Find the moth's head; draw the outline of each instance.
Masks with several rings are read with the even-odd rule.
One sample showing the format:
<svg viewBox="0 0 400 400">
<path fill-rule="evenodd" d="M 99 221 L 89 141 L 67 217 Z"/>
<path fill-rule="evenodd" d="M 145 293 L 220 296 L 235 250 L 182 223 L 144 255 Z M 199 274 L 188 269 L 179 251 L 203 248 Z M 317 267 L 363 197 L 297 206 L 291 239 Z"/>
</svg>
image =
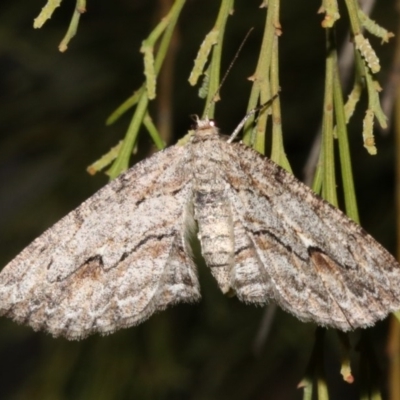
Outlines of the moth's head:
<svg viewBox="0 0 400 400">
<path fill-rule="evenodd" d="M 192 118 L 193 119 L 195 123 L 195 128 L 194 126 L 195 133 L 194 137 L 201 140 L 207 139 L 213 136 L 218 136 L 218 129 L 214 120 L 207 117 L 203 118 L 203 119 L 196 115 L 193 115 Z"/>
<path fill-rule="evenodd" d="M 217 129 L 215 121 L 206 117 L 202 119 L 197 115 L 192 115 L 192 118 L 195 123 L 195 127 L 194 128 L 195 130 L 210 129 Z"/>
</svg>

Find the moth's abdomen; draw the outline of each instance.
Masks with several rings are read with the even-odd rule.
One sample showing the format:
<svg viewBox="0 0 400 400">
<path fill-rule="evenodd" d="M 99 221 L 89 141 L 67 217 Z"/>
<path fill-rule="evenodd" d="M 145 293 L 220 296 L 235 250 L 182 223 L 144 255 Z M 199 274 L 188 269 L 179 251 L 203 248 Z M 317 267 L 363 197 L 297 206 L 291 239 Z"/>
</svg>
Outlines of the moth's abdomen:
<svg viewBox="0 0 400 400">
<path fill-rule="evenodd" d="M 198 234 L 202 250 L 202 254 L 213 275 L 217 280 L 222 291 L 226 294 L 230 289 L 230 272 L 233 266 L 234 260 L 234 246 L 233 223 L 231 208 L 224 190 L 196 190 L 194 193 L 194 201 L 195 219 L 197 220 L 199 232 Z"/>
</svg>

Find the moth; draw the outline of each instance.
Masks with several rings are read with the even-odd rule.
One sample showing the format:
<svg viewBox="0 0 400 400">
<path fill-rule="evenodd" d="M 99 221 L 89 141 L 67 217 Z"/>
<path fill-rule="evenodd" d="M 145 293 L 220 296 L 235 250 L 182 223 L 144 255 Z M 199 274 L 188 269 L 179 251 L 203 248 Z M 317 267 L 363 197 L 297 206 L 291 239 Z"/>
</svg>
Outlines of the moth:
<svg viewBox="0 0 400 400">
<path fill-rule="evenodd" d="M 263 305 L 272 301 L 301 320 L 346 331 L 372 325 L 390 312 L 400 309 L 400 265 L 382 246 L 340 211 L 323 200 L 290 174 L 268 159 L 241 143 L 230 143 L 220 135 L 212 120 L 198 120 L 195 133 L 188 144 L 172 146 L 139 163 L 100 190 L 35 240 L 0 272 L 0 314 L 32 327 L 71 339 L 81 339 L 93 333 L 107 334 L 142 322 L 156 312 L 178 302 L 193 302 L 200 299 L 200 287 L 189 241 L 191 235 L 197 231 L 204 259 L 223 293 L 233 293 L 243 302 Z"/>
</svg>

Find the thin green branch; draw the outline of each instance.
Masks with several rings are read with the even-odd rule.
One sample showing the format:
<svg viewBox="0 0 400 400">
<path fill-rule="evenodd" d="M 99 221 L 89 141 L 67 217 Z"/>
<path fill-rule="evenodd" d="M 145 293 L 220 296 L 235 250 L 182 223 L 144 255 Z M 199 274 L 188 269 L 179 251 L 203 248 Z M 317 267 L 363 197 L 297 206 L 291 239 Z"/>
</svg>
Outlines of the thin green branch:
<svg viewBox="0 0 400 400">
<path fill-rule="evenodd" d="M 355 47 L 359 52 L 364 59 L 368 66 L 370 70 L 374 73 L 380 72 L 380 61 L 375 52 L 371 46 L 368 39 L 366 38 L 361 33 L 354 36 L 354 43 Z"/>
<path fill-rule="evenodd" d="M 253 84 L 247 109 L 249 111 L 257 107 L 258 102 L 262 104 L 268 101 L 271 96 L 270 77 L 270 69 L 274 50 L 274 37 L 276 33 L 275 23 L 277 14 L 279 17 L 279 6 L 280 0 L 269 0 L 263 38 L 259 58 L 255 72 L 251 78 Z M 259 152 L 265 154 L 266 131 L 268 115 L 267 113 L 261 113 L 258 119 L 254 130 L 250 128 L 254 126 L 254 117 L 249 118 L 244 128 L 244 135 L 243 140 L 247 145 L 251 145 Z"/>
<path fill-rule="evenodd" d="M 313 390 L 313 384 L 312 380 L 308 377 L 306 377 L 302 379 L 302 380 L 298 385 L 297 387 L 300 389 L 301 387 L 303 390 L 303 400 L 312 400 Z"/>
<path fill-rule="evenodd" d="M 219 93 L 218 93 L 220 78 L 220 69 L 224 35 L 227 21 L 232 12 L 234 5 L 234 0 L 222 0 L 221 5 L 214 28 L 212 29 L 218 32 L 218 41 L 212 50 L 212 55 L 209 70 L 209 88 L 202 117 L 208 116 L 209 118 L 213 118 L 215 110 L 215 103 L 219 98 Z"/>
<path fill-rule="evenodd" d="M 282 122 L 280 102 L 279 95 L 272 103 L 271 107 L 272 113 L 272 138 L 271 159 L 290 172 L 292 171 L 284 149 L 282 129 Z M 278 93 L 280 89 L 279 82 L 279 61 L 278 40 L 278 36 L 275 35 L 273 47 L 273 55 L 271 63 L 271 89 L 273 94 Z M 280 11 L 277 7 L 276 11 Z"/>
<path fill-rule="evenodd" d="M 112 163 L 116 158 L 118 155 L 120 151 L 122 143 L 122 141 L 120 141 L 117 145 L 110 149 L 106 154 L 102 156 L 97 160 L 89 166 L 88 166 L 86 170 L 90 175 L 94 175 L 102 170 Z"/>
<path fill-rule="evenodd" d="M 141 97 L 138 104 L 133 117 L 129 126 L 127 132 L 125 136 L 119 153 L 116 159 L 111 167 L 107 172 L 111 179 L 113 179 L 118 176 L 122 172 L 129 168 L 129 162 L 132 150 L 136 142 L 140 126 L 141 126 L 144 115 L 147 110 L 148 102 L 149 101 L 147 95 L 144 93 Z"/>
<path fill-rule="evenodd" d="M 386 117 L 383 112 L 380 103 L 379 95 L 380 87 L 377 81 L 372 75 L 380 70 L 380 66 L 379 59 L 370 44 L 367 38 L 363 37 L 362 26 L 364 26 L 371 32 L 385 41 L 387 41 L 392 35 L 372 21 L 362 12 L 360 6 L 356 0 L 345 0 L 349 16 L 352 32 L 354 39 L 354 43 L 357 53 L 362 57 L 356 57 L 358 65 L 358 69 L 365 78 L 368 95 L 368 108 L 364 119 L 363 132 L 364 146 L 371 155 L 376 154 L 377 150 L 375 144 L 373 133 L 374 115 L 379 122 L 382 128 L 387 128 Z M 364 64 L 362 67 L 361 62 Z"/>
<path fill-rule="evenodd" d="M 51 18 L 52 15 L 56 8 L 60 6 L 61 2 L 61 0 L 48 0 L 46 4 L 42 9 L 37 18 L 34 19 L 34 22 L 33 27 L 36 29 L 41 28 L 47 20 Z"/>
<path fill-rule="evenodd" d="M 388 31 L 379 25 L 374 21 L 360 9 L 358 11 L 358 15 L 361 23 L 364 28 L 369 32 L 377 37 L 382 39 L 382 43 L 386 43 L 390 40 L 389 39 L 395 36 L 393 33 Z"/>
<path fill-rule="evenodd" d="M 361 24 L 359 18 L 359 12 L 360 8 L 359 4 L 357 0 L 345 0 L 346 8 L 347 6 L 347 11 L 349 16 L 351 29 L 353 36 L 355 36 L 361 33 Z"/>
<path fill-rule="evenodd" d="M 323 154 L 323 148 L 321 147 L 318 164 L 317 164 L 314 176 L 312 185 L 312 189 L 315 193 L 322 194 L 322 188 L 323 170 L 322 166 Z"/>
<path fill-rule="evenodd" d="M 156 96 L 156 84 L 157 74 L 155 66 L 154 57 L 154 47 L 157 42 L 168 26 L 170 22 L 171 17 L 171 13 L 164 17 L 160 22 L 153 30 L 148 37 L 148 38 L 143 41 L 140 51 L 144 54 L 143 61 L 144 59 L 144 72 L 146 79 L 146 85 L 147 95 L 150 100 L 154 99 Z"/>
<path fill-rule="evenodd" d="M 59 45 L 59 50 L 60 52 L 64 52 L 68 49 L 68 45 L 71 40 L 76 34 L 78 28 L 80 17 L 85 11 L 86 13 L 86 0 L 77 0 L 76 4 L 70 24 L 66 34 L 62 40 Z"/>
<path fill-rule="evenodd" d="M 381 107 L 379 95 L 381 88 L 378 82 L 372 75 L 370 71 L 367 68 L 365 76 L 367 85 L 368 97 L 368 108 L 372 110 L 376 118 L 383 129 L 387 128 L 387 118 L 383 111 Z"/>
<path fill-rule="evenodd" d="M 343 96 L 337 67 L 335 68 L 334 85 L 334 104 L 337 128 L 337 133 L 339 148 L 340 163 L 344 195 L 346 214 L 357 223 L 359 223 L 359 217 L 352 170 L 351 163 L 351 158 L 349 146 L 344 106 L 343 101 Z"/>
<path fill-rule="evenodd" d="M 136 104 L 137 104 L 142 95 L 145 88 L 144 84 L 142 87 L 133 93 L 134 94 L 127 99 L 114 111 L 112 113 L 107 119 L 106 121 L 106 125 L 111 125 L 114 123 L 124 114 Z"/>
<path fill-rule="evenodd" d="M 331 28 L 340 17 L 337 1 L 338 0 L 323 0 L 320 8 L 317 13 L 325 13 L 325 15 L 324 19 L 321 24 L 323 28 Z"/>
<path fill-rule="evenodd" d="M 120 153 L 108 172 L 112 180 L 123 171 L 127 169 L 129 165 L 129 161 L 132 150 L 136 142 L 139 130 L 146 112 L 149 100 L 147 91 L 145 91 L 143 86 L 140 90 L 140 98 L 136 109 L 122 144 Z M 154 71 L 157 76 L 167 53 L 167 52 L 172 36 L 175 27 L 181 11 L 186 1 L 187 0 L 176 0 L 170 11 L 163 21 L 168 21 L 154 62 Z M 150 33 L 149 37 L 159 37 L 158 33 L 162 30 L 163 32 L 163 25 L 158 25 L 156 28 L 157 32 Z M 158 142 L 163 140 L 160 137 L 155 141 Z M 152 134 L 157 134 L 156 131 L 152 130 Z"/>
<path fill-rule="evenodd" d="M 363 88 L 363 86 L 360 75 L 358 72 L 358 69 L 356 69 L 356 74 L 353 87 L 349 95 L 345 105 L 344 107 L 345 117 L 345 121 L 347 125 L 351 118 L 354 113 L 357 103 L 360 101 L 361 95 Z"/>
<path fill-rule="evenodd" d="M 335 166 L 333 140 L 333 86 L 335 69 L 337 64 L 337 55 L 335 46 L 334 33 L 332 29 L 326 29 L 326 49 L 327 47 L 325 78 L 324 109 L 323 116 L 322 131 L 323 139 L 322 143 L 323 151 L 323 174 L 322 193 L 323 197 L 333 205 L 338 206 L 336 189 Z"/>
<path fill-rule="evenodd" d="M 155 125 L 154 124 L 151 117 L 148 112 L 147 112 L 144 117 L 143 122 L 144 125 L 148 131 L 156 146 L 158 150 L 161 150 L 165 148 L 165 144 L 162 140 Z"/>
<path fill-rule="evenodd" d="M 340 346 L 341 369 L 340 372 L 342 376 L 344 381 L 348 383 L 354 383 L 354 377 L 352 373 L 351 364 L 351 347 L 349 338 L 348 334 L 340 331 L 336 331 Z"/>
<path fill-rule="evenodd" d="M 298 383 L 298 388 L 304 388 L 303 400 L 311 400 L 313 397 L 313 384 L 316 380 L 317 384 L 318 400 L 320 400 L 320 395 L 324 396 L 323 387 L 323 375 L 324 377 L 323 364 L 324 354 L 323 347 L 325 334 L 326 332 L 324 328 L 318 327 L 315 332 L 315 339 L 313 349 L 303 378 L 299 384 Z M 323 399 L 327 399 L 327 397 L 322 397 Z"/>
<path fill-rule="evenodd" d="M 198 80 L 202 74 L 205 74 L 204 69 L 209 57 L 210 53 L 212 49 L 218 42 L 220 35 L 220 31 L 214 27 L 206 36 L 199 48 L 197 55 L 195 59 L 193 67 L 188 80 L 191 85 L 193 86 L 197 84 Z M 209 78 L 209 71 L 207 75 Z M 208 85 L 207 88 L 208 91 Z"/>
<path fill-rule="evenodd" d="M 328 392 L 326 380 L 324 376 L 320 376 L 317 381 L 317 386 L 318 400 L 329 400 L 329 394 Z"/>
</svg>

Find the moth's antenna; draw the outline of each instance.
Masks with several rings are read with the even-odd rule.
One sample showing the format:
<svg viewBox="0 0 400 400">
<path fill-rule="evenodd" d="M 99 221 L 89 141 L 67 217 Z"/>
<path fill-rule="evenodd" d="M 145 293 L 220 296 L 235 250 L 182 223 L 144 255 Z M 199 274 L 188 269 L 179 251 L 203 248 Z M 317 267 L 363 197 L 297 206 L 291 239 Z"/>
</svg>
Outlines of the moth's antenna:
<svg viewBox="0 0 400 400">
<path fill-rule="evenodd" d="M 221 88 L 224 83 L 240 53 L 242 49 L 250 34 L 254 28 L 250 28 L 240 45 L 237 51 L 236 52 L 234 57 L 229 65 L 227 70 L 224 75 L 219 85 L 206 109 L 205 115 L 208 116 L 208 113 L 210 109 L 211 105 L 216 97 L 219 93 Z"/>
<path fill-rule="evenodd" d="M 248 119 L 258 111 L 260 111 L 266 108 L 271 104 L 272 104 L 273 100 L 279 96 L 279 90 L 278 93 L 277 93 L 271 97 L 268 101 L 253 109 L 249 111 L 235 129 L 227 141 L 227 143 L 231 143 L 236 137 Z"/>
</svg>

